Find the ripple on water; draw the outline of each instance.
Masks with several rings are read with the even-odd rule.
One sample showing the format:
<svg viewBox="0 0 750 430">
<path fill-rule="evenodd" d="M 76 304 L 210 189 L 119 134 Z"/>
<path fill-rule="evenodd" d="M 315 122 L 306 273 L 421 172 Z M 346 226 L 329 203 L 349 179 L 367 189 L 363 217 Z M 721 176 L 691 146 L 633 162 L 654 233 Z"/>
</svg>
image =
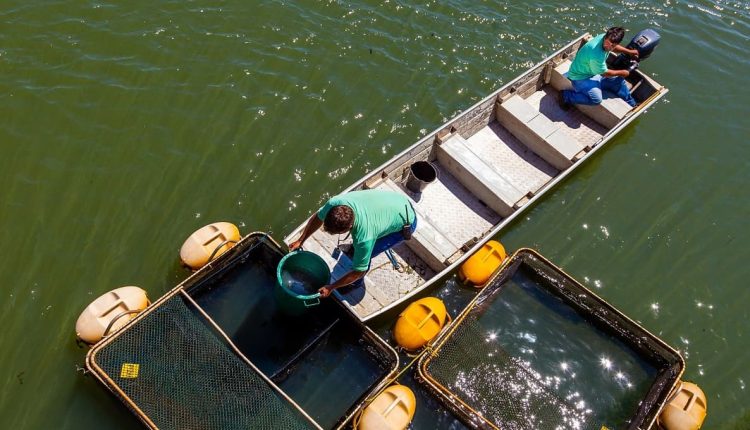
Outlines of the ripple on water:
<svg viewBox="0 0 750 430">
<path fill-rule="evenodd" d="M 320 203 L 440 124 L 579 34 L 622 23 L 631 33 L 646 26 L 656 28 L 664 38 L 658 52 L 643 64 L 673 91 L 619 137 L 614 146 L 534 208 L 510 242 L 540 247 L 592 287 L 691 356 L 686 377 L 697 379 L 711 397 L 708 427 L 718 428 L 746 415 L 746 391 L 748 351 L 746 267 L 747 161 L 746 80 L 750 6 L 747 1 L 628 1 L 616 4 L 599 0 L 582 5 L 563 2 L 498 3 L 448 0 L 417 3 L 386 1 L 339 2 L 224 2 L 216 5 L 187 2 L 17 2 L 0 7 L 0 62 L 4 65 L 1 97 L 5 105 L 0 176 L 3 182 L 2 238 L 15 247 L 3 260 L 0 283 L 5 286 L 0 319 L 11 347 L 0 359 L 3 368 L 59 382 L 41 396 L 28 375 L 23 386 L 12 378 L 3 388 L 15 401 L 0 403 L 0 410 L 8 427 L 72 426 L 53 417 L 73 415 L 119 421 L 121 408 L 86 399 L 71 409 L 55 399 L 79 385 L 68 365 L 81 360 L 80 352 L 67 347 L 69 328 L 84 302 L 122 282 L 142 282 L 155 295 L 174 285 L 174 274 L 164 268 L 174 263 L 174 240 L 211 219 L 236 219 L 249 229 L 297 225 Z M 618 389 L 638 376 L 611 356 L 609 370 L 599 365 L 600 354 L 584 352 L 595 361 L 583 362 L 564 345 L 554 345 L 551 368 L 539 373 L 550 385 L 582 384 L 587 371 L 601 372 Z M 527 362 L 545 352 L 538 326 L 518 318 L 533 327 L 507 333 L 502 326 L 487 328 L 487 345 L 516 341 Z M 570 390 L 564 396 L 576 410 L 593 410 L 594 404 L 584 391 Z M 39 356 L 40 343 L 59 356 Z"/>
</svg>

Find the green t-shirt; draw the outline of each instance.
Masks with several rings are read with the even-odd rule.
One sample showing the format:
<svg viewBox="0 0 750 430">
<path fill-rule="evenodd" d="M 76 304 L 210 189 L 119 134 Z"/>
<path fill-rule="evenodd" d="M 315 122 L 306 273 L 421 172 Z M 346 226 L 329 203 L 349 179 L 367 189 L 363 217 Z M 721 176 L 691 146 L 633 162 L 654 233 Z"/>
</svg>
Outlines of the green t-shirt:
<svg viewBox="0 0 750 430">
<path fill-rule="evenodd" d="M 593 76 L 603 74 L 607 69 L 606 61 L 608 54 L 604 49 L 603 45 L 605 33 L 604 33 L 590 39 L 577 53 L 571 65 L 567 77 L 571 80 L 578 80 L 587 79 Z"/>
<path fill-rule="evenodd" d="M 408 214 L 408 222 L 412 223 L 415 218 L 415 214 L 406 196 L 396 192 L 377 190 L 361 190 L 339 195 L 329 199 L 318 212 L 319 219 L 324 220 L 330 209 L 335 206 L 342 205 L 350 207 L 354 214 L 354 222 L 351 232 L 353 243 L 354 252 L 352 264 L 354 270 L 364 271 L 368 269 L 374 244 L 377 239 L 397 231 L 401 231 Z"/>
</svg>

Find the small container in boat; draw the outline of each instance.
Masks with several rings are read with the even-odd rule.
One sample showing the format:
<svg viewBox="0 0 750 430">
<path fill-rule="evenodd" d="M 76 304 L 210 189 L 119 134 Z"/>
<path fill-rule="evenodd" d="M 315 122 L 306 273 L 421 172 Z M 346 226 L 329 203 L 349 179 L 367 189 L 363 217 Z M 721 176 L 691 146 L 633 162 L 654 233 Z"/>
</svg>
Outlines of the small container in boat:
<svg viewBox="0 0 750 430">
<path fill-rule="evenodd" d="M 410 166 L 405 185 L 411 192 L 420 193 L 431 183 L 437 179 L 437 171 L 432 163 L 425 161 L 417 161 Z"/>
</svg>

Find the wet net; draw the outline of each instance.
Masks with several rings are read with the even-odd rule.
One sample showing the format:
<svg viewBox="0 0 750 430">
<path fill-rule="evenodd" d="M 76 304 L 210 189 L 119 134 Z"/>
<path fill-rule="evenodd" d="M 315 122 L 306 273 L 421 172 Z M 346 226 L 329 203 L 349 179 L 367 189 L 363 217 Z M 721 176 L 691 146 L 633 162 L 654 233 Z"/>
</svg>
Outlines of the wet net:
<svg viewBox="0 0 750 430">
<path fill-rule="evenodd" d="M 220 338 L 210 325 L 178 295 L 168 299 L 96 353 L 92 360 L 110 380 L 109 384 L 117 393 L 145 422 L 162 429 L 234 429 L 267 428 L 302 429 L 317 428 L 296 407 L 277 392 Z"/>
<path fill-rule="evenodd" d="M 426 371 L 437 384 L 439 395 L 447 399 L 448 406 L 475 426 L 481 428 L 492 428 L 496 426 L 504 430 L 541 429 L 568 430 L 600 429 L 587 416 L 585 411 L 576 408 L 575 399 L 561 399 L 550 388 L 555 382 L 541 375 L 524 365 L 523 361 L 510 356 L 494 342 L 485 342 L 487 335 L 478 325 L 475 319 L 468 316 L 441 347 L 438 354 L 427 364 Z"/>
</svg>

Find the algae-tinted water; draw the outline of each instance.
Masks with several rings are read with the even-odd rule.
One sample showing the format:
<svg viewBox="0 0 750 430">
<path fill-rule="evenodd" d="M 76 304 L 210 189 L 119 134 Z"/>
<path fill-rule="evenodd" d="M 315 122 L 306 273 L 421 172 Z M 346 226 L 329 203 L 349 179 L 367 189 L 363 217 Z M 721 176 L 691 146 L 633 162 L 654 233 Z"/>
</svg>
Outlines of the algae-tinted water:
<svg viewBox="0 0 750 430">
<path fill-rule="evenodd" d="M 224 274 L 196 287 L 192 293 L 199 304 L 231 338 L 235 345 L 260 369 L 269 376 L 322 426 L 331 427 L 376 383 L 386 375 L 390 369 L 368 343 L 362 340 L 362 333 L 345 317 L 343 309 L 330 300 L 308 309 L 301 315 L 289 315 L 278 302 L 279 296 L 275 294 L 276 272 L 279 256 L 269 252 L 267 248 L 260 247 L 250 253 L 246 261 Z M 304 276 L 292 271 L 292 280 L 308 279 Z"/>
<path fill-rule="evenodd" d="M 748 230 L 750 159 L 747 84 L 750 5 L 739 1 L 539 2 L 282 2 L 214 1 L 46 2 L 9 0 L 0 9 L 1 118 L 0 137 L 0 240 L 8 249 L 0 260 L 0 369 L 0 414 L 4 427 L 34 429 L 141 428 L 137 420 L 97 382 L 74 371 L 87 351 L 76 346 L 72 329 L 81 310 L 96 297 L 123 284 L 142 285 L 154 300 L 190 274 L 179 267 L 177 252 L 185 237 L 207 223 L 224 220 L 236 222 L 243 233 L 271 230 L 277 239 L 307 219 L 323 202 L 455 115 L 578 35 L 622 23 L 630 35 L 649 26 L 662 34 L 661 46 L 640 66 L 672 91 L 613 140 L 609 146 L 528 211 L 515 226 L 499 238 L 508 249 L 531 246 L 682 352 L 687 360 L 686 379 L 696 381 L 708 394 L 709 413 L 704 429 L 747 428 L 750 361 Z"/>
<path fill-rule="evenodd" d="M 484 299 L 461 324 L 430 364 L 428 371 L 440 382 L 489 419 L 504 428 L 565 428 L 578 429 L 625 428 L 657 376 L 657 370 L 647 357 L 640 357 L 636 351 L 604 332 L 557 297 L 546 291 L 541 277 L 523 266 L 498 291 Z"/>
<path fill-rule="evenodd" d="M 599 428 L 604 425 L 610 428 L 622 428 L 626 426 L 628 418 L 634 415 L 640 401 L 644 399 L 657 373 L 657 369 L 643 357 L 639 357 L 636 351 L 602 331 L 573 310 L 565 303 L 545 290 L 540 283 L 540 279 L 527 269 L 522 269 L 514 275 L 484 315 L 478 321 L 485 334 L 483 341 L 495 345 L 509 355 L 518 359 L 555 394 L 582 412 Z"/>
<path fill-rule="evenodd" d="M 225 276 L 211 281 L 215 287 L 208 288 L 202 293 L 196 295 L 196 300 L 232 339 L 235 344 L 265 373 L 269 375 L 276 373 L 307 344 L 336 319 L 334 314 L 313 307 L 301 315 L 285 313 L 274 291 L 276 287 L 275 268 L 265 262 L 252 260 L 243 264 L 240 270 L 233 271 Z"/>
<path fill-rule="evenodd" d="M 362 394 L 366 392 L 389 372 L 384 363 L 379 363 L 367 349 L 357 334 L 344 322 L 340 322 L 324 335 L 308 353 L 288 370 L 288 375 L 279 382 L 279 386 L 293 397 L 300 399 L 300 404 L 318 423 L 327 428 L 331 428 L 345 413 L 350 406 L 356 404 Z"/>
<path fill-rule="evenodd" d="M 288 289 L 298 296 L 303 296 L 315 294 L 322 285 L 319 285 L 315 276 L 304 270 L 293 270 L 284 268 L 281 272 L 282 286 Z"/>
</svg>

